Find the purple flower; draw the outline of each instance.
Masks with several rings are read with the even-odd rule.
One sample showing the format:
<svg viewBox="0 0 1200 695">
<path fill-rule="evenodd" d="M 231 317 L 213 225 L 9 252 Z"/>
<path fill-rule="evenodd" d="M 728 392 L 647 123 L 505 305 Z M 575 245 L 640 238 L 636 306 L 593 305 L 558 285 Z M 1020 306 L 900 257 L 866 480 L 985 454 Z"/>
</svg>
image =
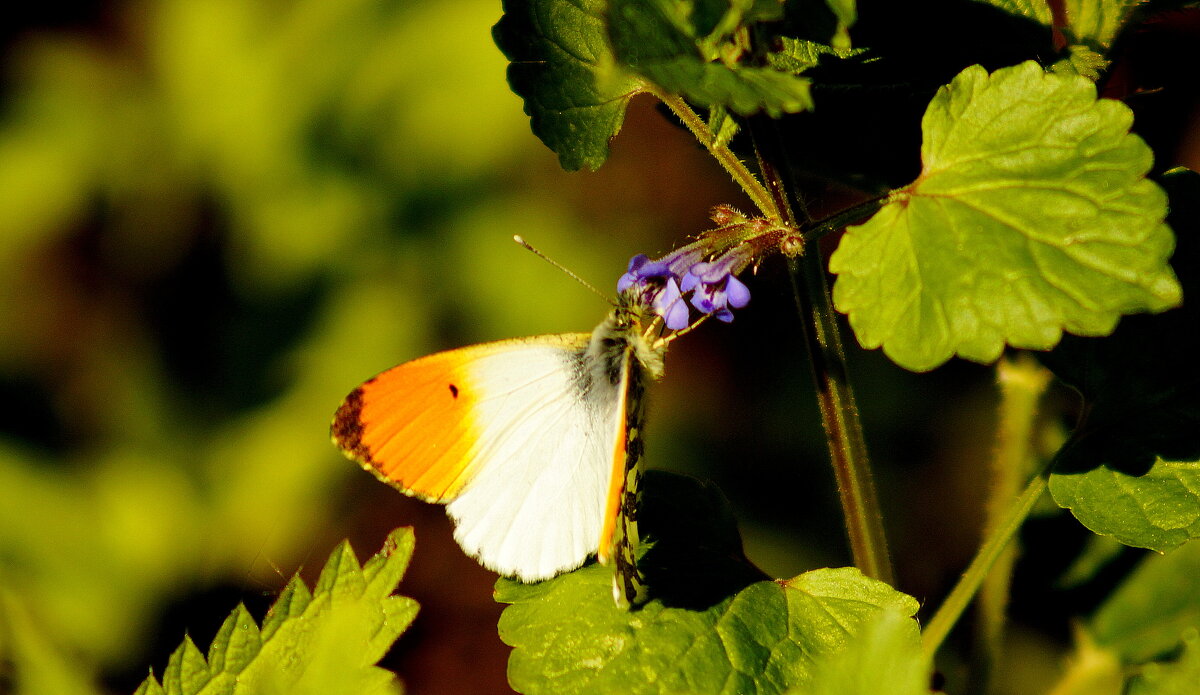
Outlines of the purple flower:
<svg viewBox="0 0 1200 695">
<path fill-rule="evenodd" d="M 681 279 L 681 292 L 692 292 L 691 304 L 701 313 L 710 314 L 725 323 L 733 320 L 732 308 L 743 308 L 750 302 L 749 288 L 732 274 L 740 259 L 733 253 L 729 253 L 713 262 L 700 262 L 693 265 Z"/>
<path fill-rule="evenodd" d="M 724 322 L 730 322 L 733 318 L 732 310 L 746 306 L 750 300 L 749 288 L 733 275 L 744 268 L 749 260 L 744 249 L 736 248 L 711 262 L 701 262 L 703 251 L 696 243 L 676 250 L 657 260 L 652 260 L 642 253 L 634 256 L 617 284 L 618 292 L 634 291 L 639 293 L 641 302 L 662 318 L 667 329 L 680 330 L 688 326 L 690 320 L 688 302 L 684 300 L 684 294 L 691 293 L 690 304 L 703 314 L 711 315 Z"/>
<path fill-rule="evenodd" d="M 617 284 L 618 292 L 625 292 L 634 288 L 641 294 L 641 301 L 651 307 L 653 311 L 663 318 L 667 328 L 671 330 L 680 330 L 688 325 L 690 316 L 687 303 L 683 299 L 678 284 L 679 275 L 672 266 L 678 265 L 681 259 L 691 260 L 691 254 L 683 254 L 675 253 L 653 262 L 645 254 L 638 254 L 631 259 L 626 273 L 622 275 Z"/>
</svg>

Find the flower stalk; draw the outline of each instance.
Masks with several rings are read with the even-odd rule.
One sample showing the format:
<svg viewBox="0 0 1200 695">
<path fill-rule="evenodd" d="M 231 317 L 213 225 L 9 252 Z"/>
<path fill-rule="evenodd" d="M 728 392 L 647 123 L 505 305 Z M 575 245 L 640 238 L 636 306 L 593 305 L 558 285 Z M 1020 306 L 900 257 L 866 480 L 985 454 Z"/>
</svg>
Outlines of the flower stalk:
<svg viewBox="0 0 1200 695">
<path fill-rule="evenodd" d="M 823 257 L 814 244 L 808 252 L 799 257 L 789 255 L 788 266 L 798 311 L 801 316 L 809 361 L 817 389 L 818 401 L 836 480 L 850 547 L 855 565 L 867 576 L 892 584 L 894 575 L 861 423 L 852 388 L 849 382 L 845 354 L 827 281 Z M 782 160 L 773 123 L 759 121 L 752 130 L 764 180 L 783 216 L 783 225 L 795 228 L 802 227 L 794 212 L 800 202 L 782 167 L 777 162 Z M 801 210 L 807 223 L 807 211 Z"/>
</svg>

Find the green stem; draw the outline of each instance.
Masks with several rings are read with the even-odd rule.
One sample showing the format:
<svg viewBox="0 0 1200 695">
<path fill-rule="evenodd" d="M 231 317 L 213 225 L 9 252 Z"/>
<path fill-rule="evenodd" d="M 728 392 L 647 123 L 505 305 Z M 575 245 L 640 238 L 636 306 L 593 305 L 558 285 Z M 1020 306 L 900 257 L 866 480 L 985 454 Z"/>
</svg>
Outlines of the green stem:
<svg viewBox="0 0 1200 695">
<path fill-rule="evenodd" d="M 992 482 L 985 511 L 984 536 L 989 535 L 1003 522 L 1006 504 L 1019 493 L 1021 485 L 1031 473 L 1036 456 L 1032 439 L 1040 400 L 1051 380 L 1050 373 L 1029 353 L 1021 352 L 1014 357 L 1000 360 L 995 367 L 1000 394 L 999 417 L 994 455 L 992 461 Z M 1001 651 L 1012 572 L 1018 553 L 1018 543 L 1012 542 L 1002 551 L 981 585 L 976 611 L 974 651 L 971 692 L 988 693 Z"/>
<path fill-rule="evenodd" d="M 813 248 L 803 258 L 805 265 L 802 272 L 796 258 L 789 259 L 788 263 L 798 309 L 811 325 L 805 325 L 805 336 L 817 390 L 818 401 L 828 444 L 854 563 L 865 575 L 893 584 L 893 573 L 860 419 L 853 392 L 848 380 L 845 358 L 819 252 Z"/>
<path fill-rule="evenodd" d="M 1044 469 L 1029 481 L 1024 490 L 1009 507 L 1005 515 L 986 537 L 985 541 L 961 578 L 922 632 L 922 647 L 926 656 L 932 658 L 983 582 L 989 571 L 1015 534 L 1047 487 L 1047 475 Z"/>
<path fill-rule="evenodd" d="M 854 563 L 865 575 L 893 584 L 893 573 L 859 414 L 849 380 L 845 354 L 828 286 L 823 258 L 815 244 L 801 259 L 788 258 L 789 270 L 798 311 L 802 318 L 805 340 L 828 444 Z M 799 222 L 794 211 L 801 203 L 790 180 L 790 172 L 774 163 L 783 160 L 774 122 L 759 120 L 751 126 L 763 179 L 787 225 L 799 228 Z M 807 210 L 801 209 L 801 213 L 808 222 Z"/>
<path fill-rule="evenodd" d="M 771 194 L 738 157 L 726 146 L 717 143 L 717 138 L 703 119 L 701 119 L 681 97 L 652 89 L 651 92 L 676 115 L 744 191 L 763 215 L 772 220 L 782 220 L 781 212 Z"/>
<path fill-rule="evenodd" d="M 889 194 L 868 200 L 845 209 L 827 218 L 817 221 L 802 231 L 807 246 L 811 245 L 827 234 L 839 231 L 849 225 L 866 220 L 894 198 L 894 194 Z"/>
</svg>

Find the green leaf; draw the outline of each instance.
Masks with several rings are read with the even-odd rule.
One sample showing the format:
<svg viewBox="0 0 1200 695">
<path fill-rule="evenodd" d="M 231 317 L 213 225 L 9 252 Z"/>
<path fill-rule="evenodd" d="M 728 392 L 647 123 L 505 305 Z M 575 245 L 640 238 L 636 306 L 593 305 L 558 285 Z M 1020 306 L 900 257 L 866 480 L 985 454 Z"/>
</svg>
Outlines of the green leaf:
<svg viewBox="0 0 1200 695">
<path fill-rule="evenodd" d="M 1173 661 L 1148 664 L 1130 682 L 1126 691 L 1127 695 L 1194 695 L 1200 682 L 1200 633 L 1193 629 L 1184 640 L 1181 654 Z"/>
<path fill-rule="evenodd" d="M 815 42 L 787 37 L 779 37 L 780 50 L 767 55 L 768 61 L 778 69 L 796 74 L 817 66 L 823 58 L 832 57 L 840 59 L 856 58 L 863 59 L 867 53 L 867 49 L 839 49 Z"/>
<path fill-rule="evenodd" d="M 1076 74 L 1084 77 L 1094 82 L 1100 78 L 1101 74 L 1108 66 L 1110 62 L 1101 54 L 1082 44 L 1075 44 L 1068 47 L 1068 56 L 1059 60 L 1051 66 L 1051 70 L 1060 74 Z"/>
<path fill-rule="evenodd" d="M 1138 5 L 1145 0 L 1064 0 L 1067 24 L 1063 31 L 1072 43 L 1079 43 L 1103 52 L 1110 48 L 1117 35 Z"/>
<path fill-rule="evenodd" d="M 1052 24 L 1053 19 L 1051 10 L 1047 0 L 974 0 L 979 2 L 993 6 L 1010 14 L 1030 19 L 1049 28 Z"/>
<path fill-rule="evenodd" d="M 612 0 L 608 11 L 609 29 L 614 53 L 620 62 L 666 92 L 678 94 L 706 108 L 721 106 L 739 115 L 747 116 L 764 111 L 773 117 L 811 109 L 812 101 L 809 92 L 809 80 L 774 68 L 744 65 L 739 62 L 740 46 L 723 41 L 727 22 L 722 21 L 716 28 L 717 34 L 700 34 L 710 22 L 694 23 L 696 3 L 667 0 Z"/>
<path fill-rule="evenodd" d="M 523 98 L 533 131 L 558 156 L 562 168 L 573 171 L 585 167 L 595 170 L 608 158 L 610 140 L 620 131 L 629 101 L 646 86 L 635 76 L 619 69 L 610 48 L 603 17 L 606 6 L 605 0 L 504 0 L 503 15 L 492 31 L 494 39 L 509 61 L 508 80 L 513 91 Z"/>
<path fill-rule="evenodd" d="M 1200 544 L 1191 543 L 1166 555 L 1151 554 L 1146 556 L 1137 567 L 1105 601 L 1087 623 L 1087 629 L 1097 645 L 1115 651 L 1124 664 L 1137 664 L 1164 657 L 1177 647 L 1182 637 L 1189 632 L 1200 628 Z"/>
<path fill-rule="evenodd" d="M 1160 459 L 1146 472 L 1134 475 L 1106 466 L 1101 466 L 1085 473 L 1052 475 L 1050 487 L 1054 499 L 1059 505 L 1070 509 L 1073 515 L 1091 531 L 1114 538 L 1127 545 L 1148 548 L 1162 552 L 1172 549 L 1190 539 L 1200 537 L 1200 461 L 1168 462 Z"/>
<path fill-rule="evenodd" d="M 1056 503 L 1071 510 L 1078 520 L 1094 532 L 1111 536 L 1125 544 L 1165 551 L 1200 535 L 1200 365 L 1195 358 L 1200 352 L 1200 305 L 1189 301 L 1180 308 L 1157 315 L 1128 317 L 1113 335 L 1102 339 L 1069 338 L 1042 359 L 1061 379 L 1078 389 L 1085 400 L 1087 416 L 1057 456 L 1049 487 Z M 1171 202 L 1170 225 L 1179 231 L 1179 246 L 1171 262 L 1177 267 L 1186 297 L 1200 293 L 1200 174 L 1177 168 L 1162 178 Z"/>
<path fill-rule="evenodd" d="M 883 610 L 864 622 L 856 639 L 851 640 L 844 649 L 814 665 L 812 681 L 806 685 L 789 691 L 789 695 L 876 695 L 880 693 L 891 695 L 928 695 L 932 667 L 921 651 L 918 629 L 910 618 L 895 610 Z"/>
<path fill-rule="evenodd" d="M 1030 62 L 989 73 L 977 65 L 966 69 L 934 96 L 923 118 L 922 173 L 910 186 L 893 192 L 890 201 L 866 224 L 849 228 L 830 260 L 830 270 L 838 275 L 832 296 L 865 348 L 880 348 L 899 365 L 914 370 L 932 370 L 954 355 L 984 363 L 995 360 L 1005 345 L 1046 350 L 1058 343 L 1064 330 L 1083 335 L 1107 335 L 1123 313 L 1165 310 L 1180 303 L 1181 289 L 1167 262 L 1175 242 L 1165 223 L 1166 197 L 1158 186 L 1145 178 L 1153 154 L 1141 139 L 1129 133 L 1133 115 L 1121 102 L 1097 99 L 1093 84 L 1084 78 L 1045 73 L 1036 63 Z"/>
<path fill-rule="evenodd" d="M 410 529 L 398 529 L 390 534 L 382 550 L 361 569 L 348 543 L 342 543 L 329 558 L 311 595 L 298 577 L 292 580 L 268 613 L 261 631 L 243 605 L 236 607 L 215 635 L 206 658 L 188 636 L 170 658 L 160 685 L 151 674 L 138 689 L 138 694 L 209 695 L 236 693 L 399 693 L 399 684 L 392 673 L 374 665 L 415 618 L 418 605 L 410 598 L 390 595 L 405 572 L 413 550 L 413 536 Z"/>
<path fill-rule="evenodd" d="M 637 611 L 620 611 L 612 601 L 609 568 L 595 565 L 538 585 L 523 585 L 503 580 L 497 584 L 496 600 L 509 604 L 498 623 L 501 640 L 514 647 L 508 668 L 511 687 L 529 695 L 621 692 L 630 694 L 690 692 L 760 694 L 777 693 L 807 683 L 818 666 L 854 640 L 860 629 L 885 608 L 910 616 L 917 610 L 917 601 L 851 568 L 816 570 L 784 582 L 760 581 L 704 610 L 666 607 L 656 599 Z"/>
</svg>

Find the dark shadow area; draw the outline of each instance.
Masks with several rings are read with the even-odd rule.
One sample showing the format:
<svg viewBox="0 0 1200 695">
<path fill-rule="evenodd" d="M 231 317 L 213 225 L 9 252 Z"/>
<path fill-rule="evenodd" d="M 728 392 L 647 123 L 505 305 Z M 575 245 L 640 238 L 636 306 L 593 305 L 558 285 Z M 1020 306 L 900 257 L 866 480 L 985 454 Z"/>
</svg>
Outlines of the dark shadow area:
<svg viewBox="0 0 1200 695">
<path fill-rule="evenodd" d="M 737 524 L 727 499 L 714 484 L 687 476 L 660 471 L 647 471 L 643 478 L 639 530 L 650 546 L 639 559 L 639 567 L 645 578 L 652 599 L 659 599 L 665 606 L 703 610 L 731 596 L 752 583 L 770 578 L 745 558 Z"/>
<path fill-rule="evenodd" d="M 1055 471 L 1060 474 L 1081 473 L 1102 465 L 1134 476 L 1146 473 L 1158 458 L 1177 462 L 1200 459 L 1200 307 L 1200 276 L 1200 174 L 1188 171 L 1164 176 L 1161 181 L 1170 198 L 1171 209 L 1167 221 L 1176 233 L 1177 246 L 1171 262 L 1184 289 L 1184 306 L 1155 315 L 1124 316 L 1113 335 L 1101 338 L 1065 337 L 1057 348 L 1042 356 L 1043 362 L 1061 379 L 1079 391 L 1088 404 L 1084 421 L 1058 456 Z"/>
</svg>

